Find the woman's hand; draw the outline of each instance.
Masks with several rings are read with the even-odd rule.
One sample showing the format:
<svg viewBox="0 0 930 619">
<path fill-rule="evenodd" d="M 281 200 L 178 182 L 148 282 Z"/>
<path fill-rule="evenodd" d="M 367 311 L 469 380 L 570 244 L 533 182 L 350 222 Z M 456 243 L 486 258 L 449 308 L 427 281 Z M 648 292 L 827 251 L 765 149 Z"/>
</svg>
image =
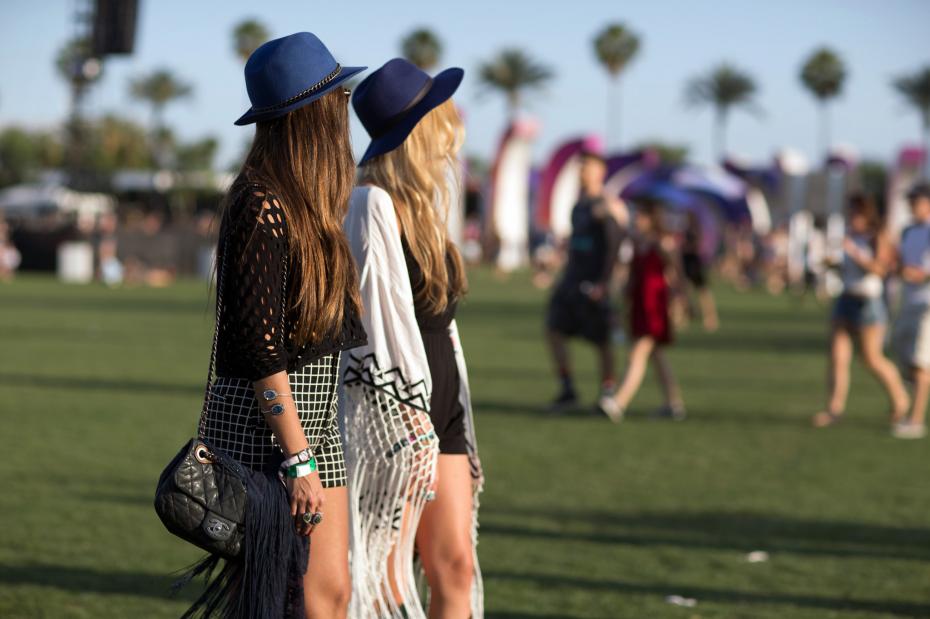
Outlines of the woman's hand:
<svg viewBox="0 0 930 619">
<path fill-rule="evenodd" d="M 308 536 L 313 532 L 314 525 L 306 523 L 302 518 L 305 513 L 313 514 L 318 513 L 322 514 L 324 501 L 322 484 L 318 472 L 314 472 L 309 475 L 297 478 L 286 477 L 286 484 L 290 499 L 291 513 L 295 520 L 295 527 L 299 535 Z"/>
<path fill-rule="evenodd" d="M 919 285 L 926 283 L 928 279 L 928 273 L 919 267 L 913 266 L 904 266 L 901 271 L 901 278 L 908 283 Z"/>
<path fill-rule="evenodd" d="M 843 239 L 843 250 L 852 260 L 861 265 L 861 263 L 869 259 L 851 237 L 848 236 Z"/>
</svg>

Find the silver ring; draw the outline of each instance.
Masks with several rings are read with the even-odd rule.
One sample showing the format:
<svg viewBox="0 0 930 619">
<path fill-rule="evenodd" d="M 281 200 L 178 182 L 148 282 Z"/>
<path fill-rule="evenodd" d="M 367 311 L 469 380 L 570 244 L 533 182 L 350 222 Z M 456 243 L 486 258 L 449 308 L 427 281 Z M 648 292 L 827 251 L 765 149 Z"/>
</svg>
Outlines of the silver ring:
<svg viewBox="0 0 930 619">
<path fill-rule="evenodd" d="M 425 497 L 425 501 L 427 502 L 431 502 L 435 500 L 436 498 L 436 492 L 432 490 L 430 490 L 426 493 Z"/>
<path fill-rule="evenodd" d="M 320 512 L 316 512 L 311 514 L 311 518 L 308 522 L 311 526 L 315 526 L 320 524 L 323 519 L 323 514 Z"/>
<path fill-rule="evenodd" d="M 310 512 L 306 512 L 301 515 L 301 517 L 302 521 L 306 524 L 311 524 L 315 514 Z"/>
</svg>

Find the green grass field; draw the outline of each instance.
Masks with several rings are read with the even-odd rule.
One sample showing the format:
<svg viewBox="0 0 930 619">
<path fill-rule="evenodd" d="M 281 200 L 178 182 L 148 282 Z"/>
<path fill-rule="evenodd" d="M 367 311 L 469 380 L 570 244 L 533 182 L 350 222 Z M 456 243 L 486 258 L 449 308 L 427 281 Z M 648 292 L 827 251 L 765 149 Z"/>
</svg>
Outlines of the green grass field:
<svg viewBox="0 0 930 619">
<path fill-rule="evenodd" d="M 659 398 L 652 375 L 621 426 L 584 414 L 554 418 L 538 412 L 555 389 L 540 336 L 544 296 L 519 275 L 503 283 L 482 270 L 472 274 L 472 293 L 460 312 L 460 325 L 470 367 L 481 453 L 488 478 L 482 504 L 480 551 L 489 617 L 637 618 L 930 617 L 930 495 L 926 442 L 895 442 L 885 432 L 885 402 L 871 378 L 856 368 L 848 420 L 826 432 L 809 429 L 809 415 L 822 403 L 826 309 L 788 299 L 719 291 L 723 329 L 716 335 L 685 332 L 671 354 L 683 386 L 691 417 L 681 424 L 648 419 Z M 150 506 L 157 473 L 194 429 L 200 403 L 212 321 L 204 283 L 183 283 L 166 290 L 115 290 L 61 286 L 48 279 L 26 278 L 0 288 L 0 450 L 0 618 L 177 617 L 191 596 L 171 600 L 166 593 L 173 571 L 192 561 L 198 554 L 165 532 Z M 573 349 L 584 396 L 593 401 L 597 387 L 592 352 L 580 345 Z M 666 604 L 669 594 L 697 598 L 694 609 Z M 746 553 L 767 550 L 770 561 L 749 564 Z"/>
</svg>

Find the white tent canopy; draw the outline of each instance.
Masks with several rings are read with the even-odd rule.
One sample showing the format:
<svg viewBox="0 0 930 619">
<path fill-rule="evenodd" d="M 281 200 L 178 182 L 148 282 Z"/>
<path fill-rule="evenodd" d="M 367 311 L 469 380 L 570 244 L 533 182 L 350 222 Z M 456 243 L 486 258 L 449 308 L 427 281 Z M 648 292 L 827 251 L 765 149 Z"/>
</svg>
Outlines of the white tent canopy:
<svg viewBox="0 0 930 619">
<path fill-rule="evenodd" d="M 10 187 L 0 192 L 0 213 L 17 216 L 36 217 L 53 213 L 74 214 L 80 221 L 113 211 L 116 202 L 111 196 L 100 193 L 86 193 L 74 191 L 59 185 L 30 185 L 24 184 Z"/>
</svg>

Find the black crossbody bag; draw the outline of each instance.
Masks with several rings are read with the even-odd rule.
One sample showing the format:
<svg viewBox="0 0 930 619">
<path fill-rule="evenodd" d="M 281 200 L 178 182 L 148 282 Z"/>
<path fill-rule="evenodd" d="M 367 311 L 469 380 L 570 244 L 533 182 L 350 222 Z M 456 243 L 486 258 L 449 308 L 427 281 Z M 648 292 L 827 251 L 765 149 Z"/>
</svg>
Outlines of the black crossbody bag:
<svg viewBox="0 0 930 619">
<path fill-rule="evenodd" d="M 191 439 L 183 446 L 161 473 L 156 490 L 154 502 L 155 511 L 168 531 L 186 541 L 210 553 L 229 559 L 239 556 L 242 550 L 250 487 L 254 487 L 267 472 L 252 471 L 216 448 L 204 438 L 206 417 L 212 400 L 218 339 L 223 309 L 223 282 L 227 258 L 225 247 L 217 279 L 217 297 L 215 323 L 208 373 L 197 437 Z M 282 304 L 279 331 L 283 341 L 283 321 L 287 284 L 287 257 L 282 260 L 283 275 L 282 286 Z M 268 463 L 269 471 L 276 471 L 281 459 Z"/>
</svg>

